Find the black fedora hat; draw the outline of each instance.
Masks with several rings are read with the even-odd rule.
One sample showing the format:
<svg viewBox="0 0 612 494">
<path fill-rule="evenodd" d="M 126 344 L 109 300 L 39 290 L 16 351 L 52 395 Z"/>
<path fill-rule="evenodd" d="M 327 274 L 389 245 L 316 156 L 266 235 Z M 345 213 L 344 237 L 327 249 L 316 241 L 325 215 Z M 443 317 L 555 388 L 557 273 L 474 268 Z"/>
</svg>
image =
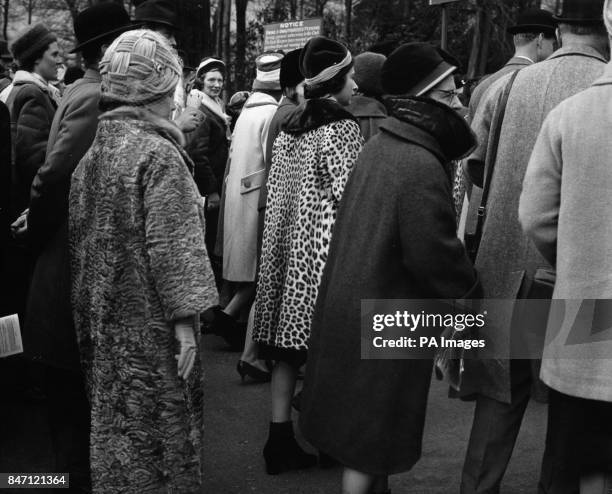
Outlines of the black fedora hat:
<svg viewBox="0 0 612 494">
<path fill-rule="evenodd" d="M 153 23 L 168 26 L 175 30 L 179 30 L 178 21 L 178 15 L 174 3 L 168 0 L 147 0 L 136 6 L 134 17 L 134 22 L 139 24 L 148 23 Z"/>
<path fill-rule="evenodd" d="M 579 24 L 596 24 L 603 23 L 603 18 L 604 0 L 557 0 L 557 4 L 555 13 L 553 17 L 558 23 Z"/>
<path fill-rule="evenodd" d="M 557 25 L 557 24 L 551 13 L 542 9 L 531 9 L 523 12 L 519 15 L 517 24 L 508 28 L 508 32 L 513 35 L 523 33 L 538 33 L 542 32 L 548 34 L 554 35 Z"/>
<path fill-rule="evenodd" d="M 134 27 L 131 23 L 129 16 L 124 7 L 114 2 L 104 2 L 92 6 L 84 10 L 77 15 L 74 24 L 74 29 L 77 45 L 69 53 L 74 53 L 94 44 L 99 43 L 114 34 L 119 34 Z"/>
</svg>

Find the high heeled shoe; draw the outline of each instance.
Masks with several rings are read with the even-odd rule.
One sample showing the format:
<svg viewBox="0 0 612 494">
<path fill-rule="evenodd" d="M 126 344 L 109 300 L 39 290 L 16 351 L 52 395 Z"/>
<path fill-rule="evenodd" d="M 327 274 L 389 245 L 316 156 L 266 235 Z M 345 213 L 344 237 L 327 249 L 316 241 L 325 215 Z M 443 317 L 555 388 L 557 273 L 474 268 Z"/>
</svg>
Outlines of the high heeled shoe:
<svg viewBox="0 0 612 494">
<path fill-rule="evenodd" d="M 245 361 L 239 359 L 236 369 L 241 378 L 241 381 L 244 383 L 246 376 L 257 382 L 270 382 L 271 378 L 271 373 L 261 370 Z"/>
<path fill-rule="evenodd" d="M 296 440 L 294 435 L 292 421 L 277 423 L 271 422 L 269 436 L 263 450 L 263 454 L 266 465 L 266 472 L 270 475 L 275 475 L 292 470 L 304 469 L 314 467 L 317 463 L 317 456 L 305 452 L 299 445 Z"/>
</svg>

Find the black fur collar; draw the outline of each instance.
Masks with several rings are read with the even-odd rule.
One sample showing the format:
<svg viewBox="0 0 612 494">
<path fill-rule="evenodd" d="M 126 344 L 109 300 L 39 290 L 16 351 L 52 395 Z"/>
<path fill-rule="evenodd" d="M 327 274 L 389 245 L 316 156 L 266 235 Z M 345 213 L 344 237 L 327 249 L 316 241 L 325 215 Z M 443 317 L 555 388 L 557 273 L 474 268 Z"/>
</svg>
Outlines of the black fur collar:
<svg viewBox="0 0 612 494">
<path fill-rule="evenodd" d="M 290 114 L 281 129 L 289 134 L 302 134 L 327 124 L 338 121 L 349 119 L 355 121 L 355 117 L 334 100 L 323 98 L 316 98 L 307 101 L 303 104 L 299 106 Z"/>
</svg>

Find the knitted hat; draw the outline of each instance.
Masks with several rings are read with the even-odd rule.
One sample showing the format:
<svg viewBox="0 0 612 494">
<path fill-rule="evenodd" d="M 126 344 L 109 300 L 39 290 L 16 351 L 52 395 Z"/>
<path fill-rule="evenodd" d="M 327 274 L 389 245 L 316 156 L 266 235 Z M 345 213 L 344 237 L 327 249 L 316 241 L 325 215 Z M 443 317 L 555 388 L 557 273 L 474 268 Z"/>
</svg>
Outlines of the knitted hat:
<svg viewBox="0 0 612 494">
<path fill-rule="evenodd" d="M 280 90 L 280 65 L 283 58 L 283 54 L 275 52 L 261 54 L 256 60 L 256 78 L 253 83 L 252 89 L 256 91 L 259 90 Z"/>
<path fill-rule="evenodd" d="M 32 57 L 37 57 L 40 51 L 48 46 L 57 40 L 56 36 L 51 32 L 42 24 L 36 24 L 23 32 L 13 43 L 11 47 L 11 51 L 15 59 L 17 59 L 20 65 L 24 66 L 34 61 Z"/>
<path fill-rule="evenodd" d="M 213 57 L 207 57 L 202 60 L 197 69 L 196 73 L 196 77 L 198 77 L 205 73 L 215 69 L 219 70 L 223 73 L 225 73 L 225 69 L 226 67 L 224 62 L 220 60 Z"/>
<path fill-rule="evenodd" d="M 317 85 L 332 79 L 345 68 L 352 64 L 352 58 L 350 53 L 345 46 L 338 42 L 322 36 L 318 36 L 310 39 L 305 45 L 300 56 L 300 69 L 306 81 L 306 85 Z"/>
<path fill-rule="evenodd" d="M 145 23 L 149 23 L 160 24 L 168 26 L 175 30 L 179 30 L 178 23 L 178 15 L 173 1 L 167 0 L 147 0 L 136 6 L 134 17 L 134 22 L 141 25 Z"/>
<path fill-rule="evenodd" d="M 575 24 L 599 24 L 603 22 L 602 14 L 604 9 L 604 0 L 563 0 L 557 2 L 557 9 L 553 17 L 558 23 Z"/>
<path fill-rule="evenodd" d="M 300 71 L 299 64 L 302 49 L 299 49 L 288 52 L 282 60 L 280 66 L 280 84 L 281 88 L 287 88 L 294 87 L 301 83 L 304 79 Z"/>
<path fill-rule="evenodd" d="M 508 28 L 508 32 L 513 35 L 521 33 L 544 33 L 550 36 L 554 36 L 556 29 L 556 23 L 551 13 L 542 9 L 530 9 L 523 12 L 519 15 L 517 24 Z"/>
<path fill-rule="evenodd" d="M 383 65 L 381 78 L 383 88 L 387 94 L 419 96 L 424 94 L 458 69 L 445 61 L 437 50 L 431 44 L 419 42 L 412 42 L 401 46 L 391 53 Z"/>
<path fill-rule="evenodd" d="M 107 43 L 120 33 L 130 29 L 131 25 L 129 15 L 123 6 L 113 2 L 104 2 L 92 6 L 84 10 L 78 14 L 74 22 L 74 30 L 77 41 L 77 45 L 71 50 L 71 53 L 82 50 L 87 47 L 97 44 L 100 45 Z"/>
<path fill-rule="evenodd" d="M 381 70 L 386 58 L 384 55 L 371 52 L 364 52 L 354 58 L 354 64 L 355 74 L 354 79 L 361 92 L 367 95 L 378 96 L 383 94 L 381 82 Z"/>
<path fill-rule="evenodd" d="M 122 103 L 130 106 L 145 104 L 155 101 L 173 92 L 179 82 L 182 70 L 178 59 L 164 37 L 159 34 L 149 30 L 133 30 L 122 34 L 115 40 L 107 50 L 100 64 L 102 99 L 106 102 Z"/>
</svg>

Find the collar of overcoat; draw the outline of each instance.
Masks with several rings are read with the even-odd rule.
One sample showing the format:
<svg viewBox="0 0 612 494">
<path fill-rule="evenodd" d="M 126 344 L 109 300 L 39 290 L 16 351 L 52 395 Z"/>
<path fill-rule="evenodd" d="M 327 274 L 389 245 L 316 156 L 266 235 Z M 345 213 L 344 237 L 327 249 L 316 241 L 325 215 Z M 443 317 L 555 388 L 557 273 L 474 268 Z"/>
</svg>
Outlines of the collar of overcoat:
<svg viewBox="0 0 612 494">
<path fill-rule="evenodd" d="M 92 82 L 101 83 L 101 75 L 99 71 L 99 70 L 91 68 L 87 68 L 84 75 L 82 79 L 87 82 Z"/>
<path fill-rule="evenodd" d="M 326 98 L 315 98 L 306 101 L 304 104 L 300 105 L 290 114 L 281 129 L 290 134 L 302 134 L 328 124 L 338 121 L 347 119 L 356 121 L 354 116 L 334 100 Z"/>
<path fill-rule="evenodd" d="M 507 66 L 525 66 L 532 65 L 533 63 L 523 57 L 514 56 L 504 65 Z"/>
<path fill-rule="evenodd" d="M 593 83 L 593 86 L 611 85 L 612 83 L 612 62 L 611 60 L 605 67 L 603 75 Z"/>
<path fill-rule="evenodd" d="M 399 138 L 422 146 L 438 157 L 444 164 L 452 160 L 458 160 L 470 154 L 476 146 L 476 136 L 464 119 L 448 106 L 430 99 L 421 97 L 388 97 L 384 101 L 390 116 L 381 123 L 380 128 L 385 131 Z"/>
<path fill-rule="evenodd" d="M 550 60 L 562 57 L 569 56 L 580 56 L 593 58 L 601 61 L 607 63 L 606 57 L 593 47 L 586 45 L 574 44 L 562 47 L 553 53 L 547 60 Z"/>
</svg>

